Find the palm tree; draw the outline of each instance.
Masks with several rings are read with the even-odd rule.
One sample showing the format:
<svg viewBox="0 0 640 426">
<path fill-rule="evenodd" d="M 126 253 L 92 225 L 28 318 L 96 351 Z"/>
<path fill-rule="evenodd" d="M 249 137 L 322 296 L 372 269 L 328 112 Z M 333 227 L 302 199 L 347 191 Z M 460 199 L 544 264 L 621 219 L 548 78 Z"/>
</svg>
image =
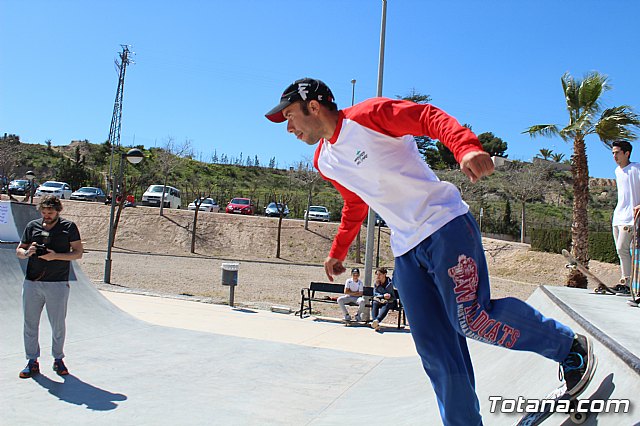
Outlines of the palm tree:
<svg viewBox="0 0 640 426">
<path fill-rule="evenodd" d="M 545 160 L 549 160 L 549 158 L 553 155 L 553 151 L 548 149 L 543 148 L 539 150 L 539 154 L 537 155 L 536 156 Z"/>
<path fill-rule="evenodd" d="M 561 163 L 565 156 L 565 154 L 561 153 L 560 153 L 553 153 L 551 156 L 551 160 L 557 163 Z"/>
<path fill-rule="evenodd" d="M 561 79 L 570 124 L 562 128 L 553 124 L 534 125 L 524 131 L 532 137 L 543 136 L 550 137 L 558 135 L 566 142 L 573 142 L 573 152 L 571 159 L 574 197 L 573 202 L 572 239 L 572 251 L 577 260 L 588 266 L 588 221 L 587 208 L 589 197 L 589 176 L 585 140 L 589 134 L 596 134 L 605 145 L 610 148 L 613 141 L 619 140 L 632 141 L 637 137 L 629 128 L 640 127 L 639 117 L 626 105 L 603 109 L 600 102 L 601 95 L 610 89 L 607 76 L 592 71 L 581 80 L 576 80 L 566 72 Z M 586 277 L 577 271 L 572 271 L 567 280 L 567 285 L 586 288 Z"/>
</svg>

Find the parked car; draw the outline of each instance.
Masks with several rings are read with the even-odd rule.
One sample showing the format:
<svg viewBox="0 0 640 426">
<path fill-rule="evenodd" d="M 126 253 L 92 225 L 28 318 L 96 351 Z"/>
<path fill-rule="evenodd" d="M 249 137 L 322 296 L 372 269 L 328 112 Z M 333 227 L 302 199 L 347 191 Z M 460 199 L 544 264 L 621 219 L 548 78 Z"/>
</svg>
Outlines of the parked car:
<svg viewBox="0 0 640 426">
<path fill-rule="evenodd" d="M 152 206 L 159 207 L 162 199 L 163 185 L 150 185 L 143 195 L 142 198 L 142 206 Z M 166 186 L 164 196 L 164 208 L 172 208 L 181 209 L 181 195 L 179 190 L 171 186 Z"/>
<path fill-rule="evenodd" d="M 8 185 L 8 193 L 14 195 L 25 195 L 29 194 L 30 188 L 30 181 L 25 179 L 21 179 L 17 180 L 12 180 Z"/>
<path fill-rule="evenodd" d="M 72 192 L 71 186 L 68 183 L 55 181 L 47 181 L 42 184 L 36 189 L 35 195 L 39 197 L 46 195 L 54 195 L 61 199 L 70 199 Z"/>
<path fill-rule="evenodd" d="M 251 199 L 245 198 L 233 198 L 228 204 L 225 209 L 226 213 L 236 213 L 248 215 L 254 215 L 256 208 L 254 203 Z"/>
<path fill-rule="evenodd" d="M 266 207 L 265 208 L 265 216 L 272 217 L 279 217 L 280 215 L 280 210 L 284 209 L 283 210 L 283 217 L 286 217 L 290 212 L 287 205 L 283 207 L 282 203 L 278 203 L 272 202 Z"/>
<path fill-rule="evenodd" d="M 220 208 L 216 201 L 211 198 L 201 198 L 201 203 L 199 206 L 199 211 L 212 212 L 219 212 Z M 199 200 L 197 199 L 188 205 L 188 210 L 196 210 L 196 202 Z"/>
<path fill-rule="evenodd" d="M 329 222 L 330 218 L 330 213 L 325 206 L 310 206 L 308 214 L 306 209 L 304 213 L 305 219 L 306 219 L 308 215 L 308 220 L 313 220 L 324 221 Z"/>
<path fill-rule="evenodd" d="M 70 199 L 73 200 L 85 201 L 102 202 L 106 202 L 106 196 L 102 189 L 95 187 L 82 187 L 72 193 Z"/>
</svg>

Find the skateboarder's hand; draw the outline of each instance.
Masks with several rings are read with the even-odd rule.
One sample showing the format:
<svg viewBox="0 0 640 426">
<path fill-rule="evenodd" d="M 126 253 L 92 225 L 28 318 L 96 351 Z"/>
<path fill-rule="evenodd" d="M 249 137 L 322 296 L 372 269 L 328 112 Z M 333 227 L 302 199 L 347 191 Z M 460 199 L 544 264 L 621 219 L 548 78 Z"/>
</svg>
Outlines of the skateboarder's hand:
<svg viewBox="0 0 640 426">
<path fill-rule="evenodd" d="M 345 272 L 346 268 L 343 266 L 342 261 L 335 258 L 328 257 L 324 262 L 324 266 L 325 272 L 329 280 L 329 281 L 333 282 L 333 278 L 335 275 L 339 275 Z"/>
<path fill-rule="evenodd" d="M 460 163 L 461 171 L 470 178 L 471 182 L 475 183 L 477 181 L 481 178 L 492 174 L 494 170 L 494 165 L 489 154 L 483 151 L 471 151 L 464 155 Z"/>
</svg>

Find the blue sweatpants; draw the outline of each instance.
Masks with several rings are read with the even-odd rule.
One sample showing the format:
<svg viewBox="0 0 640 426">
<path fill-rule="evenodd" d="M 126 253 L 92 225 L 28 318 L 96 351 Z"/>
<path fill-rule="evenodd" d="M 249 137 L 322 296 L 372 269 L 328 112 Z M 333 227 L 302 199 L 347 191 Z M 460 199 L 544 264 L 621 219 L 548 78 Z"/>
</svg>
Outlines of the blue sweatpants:
<svg viewBox="0 0 640 426">
<path fill-rule="evenodd" d="M 480 234 L 474 218 L 468 213 L 456 218 L 408 252 L 396 258 L 393 281 L 401 296 L 417 350 L 435 391 L 444 425 L 482 425 L 475 385 L 473 369 L 466 341 L 466 337 L 514 350 L 531 351 L 558 362 L 563 361 L 568 355 L 575 333 L 565 325 L 546 317 L 523 301 L 513 298 L 491 300 L 488 271 Z"/>
</svg>

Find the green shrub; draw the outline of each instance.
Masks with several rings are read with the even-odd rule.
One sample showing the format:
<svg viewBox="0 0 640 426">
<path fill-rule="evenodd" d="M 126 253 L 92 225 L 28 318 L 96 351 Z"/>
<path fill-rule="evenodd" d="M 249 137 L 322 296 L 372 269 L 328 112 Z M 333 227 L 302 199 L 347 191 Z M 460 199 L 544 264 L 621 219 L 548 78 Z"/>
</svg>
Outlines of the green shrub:
<svg viewBox="0 0 640 426">
<path fill-rule="evenodd" d="M 571 245 L 571 233 L 569 230 L 561 229 L 553 229 L 535 228 L 530 232 L 531 242 L 531 248 L 534 250 L 555 253 L 561 253 L 562 249 L 566 249 L 569 250 Z"/>
<path fill-rule="evenodd" d="M 561 253 L 562 249 L 570 250 L 571 244 L 571 234 L 570 230 L 562 229 L 543 229 L 538 228 L 531 231 L 531 247 L 533 250 L 554 253 Z M 609 232 L 600 232 L 590 231 L 589 236 L 589 255 L 590 259 L 609 263 L 619 263 L 612 234 Z"/>
<path fill-rule="evenodd" d="M 589 255 L 590 259 L 596 260 L 609 263 L 619 263 L 619 258 L 618 258 L 612 233 L 610 232 L 597 232 L 591 231 L 589 234 Z"/>
</svg>

